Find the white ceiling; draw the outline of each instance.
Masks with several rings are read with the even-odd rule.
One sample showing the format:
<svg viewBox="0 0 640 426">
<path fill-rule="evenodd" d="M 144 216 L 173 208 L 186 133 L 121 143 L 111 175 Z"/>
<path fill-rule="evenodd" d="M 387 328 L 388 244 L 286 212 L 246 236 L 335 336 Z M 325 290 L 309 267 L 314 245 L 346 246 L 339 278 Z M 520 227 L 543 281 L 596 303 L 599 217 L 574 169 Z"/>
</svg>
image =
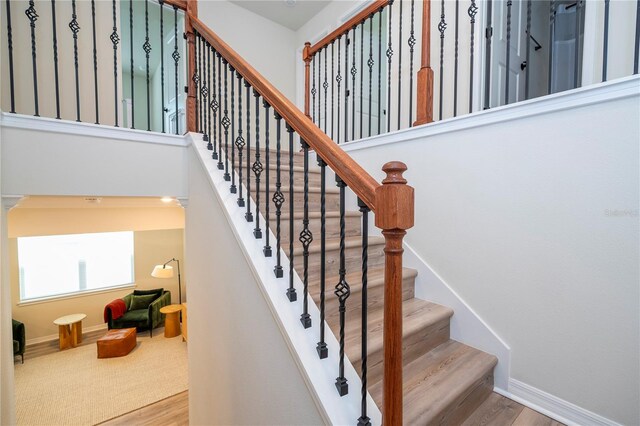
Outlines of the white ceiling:
<svg viewBox="0 0 640 426">
<path fill-rule="evenodd" d="M 59 196 L 31 196 L 23 198 L 16 208 L 27 209 L 36 209 L 40 208 L 55 209 L 96 208 L 151 208 L 180 207 L 179 201 L 173 199 L 169 202 L 163 202 L 160 197 L 97 197 L 93 196 L 89 197 Z"/>
<path fill-rule="evenodd" d="M 230 0 L 230 2 L 295 31 L 315 16 L 320 11 L 330 3 L 330 0 Z"/>
</svg>

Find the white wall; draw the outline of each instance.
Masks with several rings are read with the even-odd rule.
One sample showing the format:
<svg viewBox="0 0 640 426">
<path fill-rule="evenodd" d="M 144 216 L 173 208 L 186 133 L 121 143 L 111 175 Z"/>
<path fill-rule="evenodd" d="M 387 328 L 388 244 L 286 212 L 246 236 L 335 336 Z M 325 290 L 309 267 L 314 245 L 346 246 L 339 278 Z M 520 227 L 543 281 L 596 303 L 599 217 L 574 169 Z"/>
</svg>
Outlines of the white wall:
<svg viewBox="0 0 640 426">
<path fill-rule="evenodd" d="M 639 375 L 639 214 L 640 79 L 636 77 L 539 99 L 364 141 L 342 146 L 375 177 L 382 178 L 381 165 L 390 159 L 404 161 L 409 169 L 405 176 L 416 191 L 416 224 L 405 240 L 451 288 L 479 314 L 511 347 L 511 378 L 616 422 L 638 425 Z M 417 292 L 429 296 L 429 288 L 420 288 L 420 275 Z"/>
<path fill-rule="evenodd" d="M 230 226 L 226 219 L 224 207 L 217 198 L 195 151 L 191 150 L 189 156 L 189 180 L 190 200 L 186 213 L 186 254 L 189 258 L 188 273 L 192 284 L 189 289 L 189 419 L 192 424 L 323 424 L 322 419 L 289 349 Z"/>
<path fill-rule="evenodd" d="M 99 126 L 85 123 L 73 123 L 50 119 L 38 119 L 4 113 L 2 117 L 2 193 L 13 195 L 64 195 L 185 196 L 187 192 L 186 185 L 186 153 L 183 137 Z"/>
<path fill-rule="evenodd" d="M 255 68 L 280 91 L 290 99 L 295 99 L 296 83 L 295 79 L 296 43 L 295 32 L 225 0 L 221 1 L 202 1 L 198 3 L 198 18 Z"/>
</svg>

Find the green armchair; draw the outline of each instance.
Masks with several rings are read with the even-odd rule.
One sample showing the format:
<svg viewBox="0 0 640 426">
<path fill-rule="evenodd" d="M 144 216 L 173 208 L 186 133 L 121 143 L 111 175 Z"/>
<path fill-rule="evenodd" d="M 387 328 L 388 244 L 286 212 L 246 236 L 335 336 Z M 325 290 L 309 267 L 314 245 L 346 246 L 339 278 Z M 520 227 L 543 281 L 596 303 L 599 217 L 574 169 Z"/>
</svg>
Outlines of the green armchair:
<svg viewBox="0 0 640 426">
<path fill-rule="evenodd" d="M 134 327 L 140 330 L 149 330 L 151 338 L 153 329 L 164 323 L 165 315 L 159 312 L 161 308 L 171 304 L 171 292 L 160 290 L 137 290 L 132 293 L 125 296 L 121 299 L 126 307 L 126 310 L 122 316 L 114 319 L 112 309 L 113 302 L 105 307 L 105 319 L 108 325 L 108 329 L 132 328 Z M 148 303 L 147 307 L 144 306 Z"/>
<path fill-rule="evenodd" d="M 22 363 L 24 363 L 24 355 L 26 343 L 25 327 L 23 323 L 12 319 L 13 346 L 13 352 L 14 356 L 20 355 Z"/>
</svg>

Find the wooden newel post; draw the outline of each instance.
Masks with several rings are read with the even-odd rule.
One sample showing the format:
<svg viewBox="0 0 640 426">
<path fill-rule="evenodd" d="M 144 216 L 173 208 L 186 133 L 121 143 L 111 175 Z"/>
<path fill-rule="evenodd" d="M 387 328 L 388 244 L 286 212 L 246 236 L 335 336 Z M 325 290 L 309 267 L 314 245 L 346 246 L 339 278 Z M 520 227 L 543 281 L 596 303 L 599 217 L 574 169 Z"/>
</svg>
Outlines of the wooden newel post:
<svg viewBox="0 0 640 426">
<path fill-rule="evenodd" d="M 310 54 L 310 49 L 311 45 L 310 42 L 306 42 L 303 51 L 303 60 L 305 64 L 305 71 L 304 100 L 304 112 L 307 117 L 311 118 L 310 113 L 310 64 L 312 57 Z"/>
<path fill-rule="evenodd" d="M 185 15 L 185 31 L 187 39 L 187 58 L 188 69 L 186 78 L 187 82 L 186 120 L 188 132 L 197 132 L 196 125 L 196 85 L 193 78 L 196 68 L 195 45 L 195 37 L 191 21 L 190 16 L 197 17 L 197 0 L 187 0 L 187 12 Z"/>
<path fill-rule="evenodd" d="M 430 0 L 423 0 L 421 54 L 421 68 L 418 72 L 417 77 L 417 117 L 414 125 L 419 125 L 433 122 L 433 98 L 434 76 L 433 71 L 430 66 L 430 27 L 431 23 L 430 4 Z"/>
<path fill-rule="evenodd" d="M 384 344 L 383 348 L 384 358 L 383 395 L 383 422 L 384 426 L 402 425 L 403 415 L 402 315 L 402 261 L 403 247 L 402 242 L 407 230 L 414 225 L 414 190 L 401 175 L 408 169 L 403 162 L 389 162 L 384 165 L 382 169 L 387 175 L 380 186 L 376 189 L 376 208 L 375 225 L 382 230 L 385 241 L 384 335 Z"/>
</svg>

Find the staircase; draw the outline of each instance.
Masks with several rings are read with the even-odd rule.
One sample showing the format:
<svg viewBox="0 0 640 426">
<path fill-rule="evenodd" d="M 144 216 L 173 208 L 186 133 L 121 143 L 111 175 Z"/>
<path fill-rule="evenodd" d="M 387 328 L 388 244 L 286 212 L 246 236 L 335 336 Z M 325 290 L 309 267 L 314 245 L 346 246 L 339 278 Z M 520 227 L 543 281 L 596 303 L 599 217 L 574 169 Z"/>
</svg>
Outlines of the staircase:
<svg viewBox="0 0 640 426">
<path fill-rule="evenodd" d="M 454 313 L 450 308 L 413 297 L 416 274 L 415 269 L 403 268 L 402 283 L 404 398 L 404 424 L 461 424 L 493 393 L 493 369 L 497 362 L 496 357 L 450 339 L 450 319 Z M 384 265 L 384 238 L 372 235 L 368 240 L 368 295 L 367 304 L 368 326 L 367 340 L 368 390 L 377 404 L 382 410 Z M 345 353 L 357 371 L 361 372 L 362 275 L 360 271 L 362 248 L 360 213 L 354 210 L 345 212 L 345 250 L 347 271 L 359 271 L 346 274 L 346 281 L 350 284 L 351 292 L 346 304 Z M 339 304 L 334 292 L 335 284 L 339 282 L 339 208 L 338 191 L 333 182 L 327 179 L 326 202 L 326 245 L 324 269 L 326 276 L 325 301 L 325 320 L 335 335 L 339 335 Z M 309 227 L 315 237 L 309 248 L 309 296 L 320 306 L 320 240 L 320 169 L 309 162 Z M 294 222 L 294 269 L 301 278 L 303 273 L 303 247 L 297 238 L 302 229 L 303 201 L 302 170 L 303 153 L 294 153 L 294 218 L 299 219 Z M 288 201 L 283 204 L 282 223 L 282 240 L 285 253 L 288 253 L 289 229 Z M 289 175 L 288 152 L 282 151 L 282 157 L 287 159 L 281 167 L 282 191 L 287 197 Z M 265 186 L 261 184 L 260 211 L 264 214 Z M 252 173 L 252 207 L 255 201 L 255 177 Z M 275 182 L 275 166 L 271 166 L 270 182 Z M 276 218 L 271 213 L 270 228 L 275 230 Z M 275 151 L 270 151 L 270 161 L 276 157 Z M 237 153 L 235 167 L 240 165 Z M 275 192 L 275 185 L 270 187 L 270 193 Z M 247 185 L 246 173 L 242 182 Z M 263 150 L 260 158 L 266 158 Z M 289 263 L 285 257 L 283 263 Z"/>
</svg>

